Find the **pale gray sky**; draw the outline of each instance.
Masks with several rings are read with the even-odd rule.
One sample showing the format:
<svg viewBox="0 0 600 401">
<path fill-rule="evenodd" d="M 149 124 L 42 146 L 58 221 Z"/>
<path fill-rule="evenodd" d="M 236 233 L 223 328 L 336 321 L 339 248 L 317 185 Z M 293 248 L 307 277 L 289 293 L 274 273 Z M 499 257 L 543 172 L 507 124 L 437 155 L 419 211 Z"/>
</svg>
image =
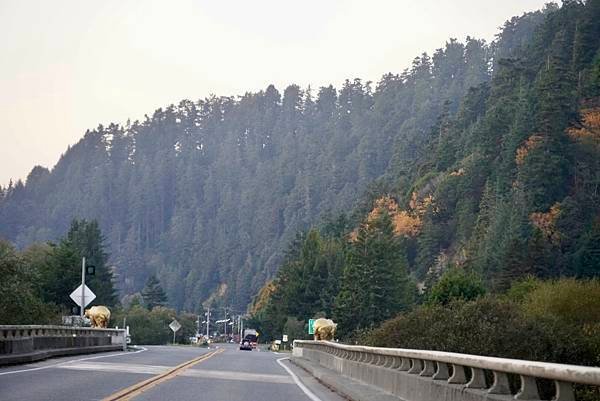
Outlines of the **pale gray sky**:
<svg viewBox="0 0 600 401">
<path fill-rule="evenodd" d="M 24 178 L 34 165 L 53 166 L 69 144 L 75 144 L 86 130 L 100 124 L 139 119 L 157 109 L 185 98 L 195 100 L 214 94 L 235 95 L 263 89 L 272 82 L 282 91 L 290 83 L 316 88 L 331 83 L 339 87 L 344 79 L 358 77 L 376 82 L 385 72 L 402 72 L 421 51 L 431 52 L 451 37 L 462 39 L 469 35 L 490 41 L 507 18 L 543 7 L 546 0 L 362 0 L 143 0 L 0 0 L 0 185 L 6 185 L 10 179 Z"/>
</svg>

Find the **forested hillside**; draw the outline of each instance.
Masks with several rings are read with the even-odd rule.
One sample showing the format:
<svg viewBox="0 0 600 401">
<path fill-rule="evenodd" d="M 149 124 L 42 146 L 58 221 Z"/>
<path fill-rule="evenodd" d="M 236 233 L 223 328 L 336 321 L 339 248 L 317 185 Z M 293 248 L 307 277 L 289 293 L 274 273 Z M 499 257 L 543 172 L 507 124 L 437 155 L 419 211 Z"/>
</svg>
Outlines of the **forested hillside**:
<svg viewBox="0 0 600 401">
<path fill-rule="evenodd" d="M 0 190 L 0 235 L 21 246 L 58 237 L 67 230 L 73 218 L 97 219 L 105 236 L 123 296 L 140 290 L 148 277 L 156 273 L 165 288 L 172 306 L 194 311 L 200 302 L 210 298 L 241 308 L 276 273 L 295 234 L 343 212 L 350 215 L 336 235 L 359 239 L 369 238 L 368 230 L 361 231 L 359 224 L 368 214 L 402 241 L 395 252 L 413 281 L 424 281 L 451 264 L 472 264 L 500 286 L 511 276 L 527 272 L 586 271 L 596 257 L 600 225 L 597 221 L 598 177 L 594 99 L 598 94 L 598 0 L 585 4 L 569 1 L 559 12 L 555 6 L 508 21 L 492 44 L 468 37 L 464 43 L 452 39 L 432 55 L 422 54 L 401 74 L 386 74 L 377 84 L 349 79 L 339 90 L 327 86 L 314 91 L 291 85 L 281 94 L 272 85 L 264 91 L 236 97 L 212 97 L 195 102 L 187 101 L 158 110 L 146 119 L 123 125 L 111 124 L 88 131 L 80 142 L 68 149 L 51 171 L 36 166 L 24 183 L 18 182 Z M 409 277 L 396 277 L 404 283 Z"/>
<path fill-rule="evenodd" d="M 391 346 L 416 346 L 465 352 L 486 352 L 481 349 L 473 351 L 467 335 L 455 338 L 467 348 L 449 347 L 443 334 L 456 329 L 464 320 L 442 322 L 441 316 L 460 312 L 443 309 L 454 299 L 473 300 L 486 293 L 499 297 L 526 277 L 534 284 L 520 288 L 522 301 L 526 292 L 538 286 L 537 280 L 551 280 L 567 277 L 582 279 L 598 278 L 600 269 L 600 1 L 565 1 L 560 9 L 547 9 L 542 23 L 532 30 L 521 28 L 522 18 L 505 27 L 497 46 L 511 42 L 509 53 L 490 47 L 503 58 L 492 57 L 492 77 L 470 88 L 458 103 L 448 103 L 441 97 L 439 113 L 430 115 L 428 128 L 419 134 L 398 141 L 387 173 L 362 199 L 351 217 L 330 220 L 293 243 L 276 278 L 261 290 L 253 306 L 254 323 L 275 337 L 303 325 L 308 316 L 331 315 L 339 324 L 339 336 L 348 339 L 422 303 L 440 304 L 439 309 L 423 309 L 391 321 L 369 342 Z M 505 305 L 503 299 L 494 299 L 456 309 L 480 308 L 482 322 L 472 322 L 474 332 L 492 321 L 528 324 L 542 329 L 542 322 L 520 321 L 521 306 Z M 568 282 L 541 284 L 547 293 L 564 291 L 561 303 L 554 312 L 574 308 L 576 303 L 598 293 L 598 283 Z M 422 336 L 413 342 L 395 334 L 407 328 L 406 319 L 439 321 L 441 325 L 430 329 L 441 337 Z M 595 316 L 568 327 L 589 338 L 597 322 Z M 516 32 L 531 32 L 528 40 L 507 39 Z M 539 359 L 564 360 L 569 356 L 549 356 L 541 349 Z M 517 313 L 509 319 L 496 319 L 509 309 Z M 397 85 L 404 86 L 411 79 L 399 77 Z M 498 348 L 497 355 L 509 355 L 511 350 Z M 544 327 L 551 339 L 554 328 Z M 595 308 L 582 306 L 582 314 Z M 494 336 L 484 335 L 485 340 L 495 341 Z M 436 77 L 435 61 L 430 78 Z M 515 330 L 515 336 L 523 336 L 524 331 Z M 435 85 L 427 86 L 435 94 Z"/>
</svg>

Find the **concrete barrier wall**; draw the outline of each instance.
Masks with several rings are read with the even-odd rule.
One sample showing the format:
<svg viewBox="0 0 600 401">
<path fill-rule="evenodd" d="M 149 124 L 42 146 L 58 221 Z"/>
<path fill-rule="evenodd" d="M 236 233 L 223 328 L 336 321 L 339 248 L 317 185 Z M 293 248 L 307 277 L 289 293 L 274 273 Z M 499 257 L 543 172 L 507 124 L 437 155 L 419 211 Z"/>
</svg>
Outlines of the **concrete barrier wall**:
<svg viewBox="0 0 600 401">
<path fill-rule="evenodd" d="M 63 326 L 39 326 L 35 325 L 23 326 L 12 326 L 0 325 L 0 365 L 23 363 L 30 362 L 56 356 L 120 350 L 126 350 L 126 330 L 67 327 Z"/>
<path fill-rule="evenodd" d="M 538 389 L 540 380 L 553 381 L 554 385 L 553 401 L 574 401 L 573 384 L 583 384 L 600 386 L 600 368 L 557 364 L 431 351 L 353 346 L 324 341 L 298 341 L 294 342 L 293 359 L 299 362 L 304 360 L 365 384 L 375 387 L 406 401 L 430 401 L 434 400 L 457 401 L 508 400 L 514 399 L 531 400 L 541 400 Z"/>
</svg>

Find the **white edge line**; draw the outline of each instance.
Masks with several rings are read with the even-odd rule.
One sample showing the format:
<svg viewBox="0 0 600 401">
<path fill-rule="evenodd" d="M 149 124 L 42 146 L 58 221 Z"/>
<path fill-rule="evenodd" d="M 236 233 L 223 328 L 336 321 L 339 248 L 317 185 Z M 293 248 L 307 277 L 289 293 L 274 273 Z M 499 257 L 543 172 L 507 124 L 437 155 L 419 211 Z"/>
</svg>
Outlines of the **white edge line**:
<svg viewBox="0 0 600 401">
<path fill-rule="evenodd" d="M 71 360 L 55 364 L 34 368 L 18 370 L 11 371 L 5 372 L 0 372 L 0 376 L 18 373 L 36 371 L 55 367 L 65 365 L 70 363 L 96 359 L 112 357 L 128 354 L 129 355 L 146 351 L 147 349 L 143 347 L 139 347 L 142 349 L 132 352 L 123 352 L 115 354 L 108 355 L 104 355 L 91 357 Z"/>
<path fill-rule="evenodd" d="M 287 360 L 290 358 L 288 357 L 284 357 L 286 358 L 281 358 L 277 359 L 277 363 L 284 368 L 301 390 L 313 401 L 323 401 L 318 397 L 304 385 L 296 375 L 286 366 L 282 363 L 283 360 Z"/>
</svg>

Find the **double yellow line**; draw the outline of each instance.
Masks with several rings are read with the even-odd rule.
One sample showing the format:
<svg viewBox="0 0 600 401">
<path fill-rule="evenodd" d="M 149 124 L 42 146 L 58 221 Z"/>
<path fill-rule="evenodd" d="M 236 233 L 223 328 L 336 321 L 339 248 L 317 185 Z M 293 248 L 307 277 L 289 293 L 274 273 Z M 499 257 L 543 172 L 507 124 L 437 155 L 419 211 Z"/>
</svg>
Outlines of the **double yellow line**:
<svg viewBox="0 0 600 401">
<path fill-rule="evenodd" d="M 224 351 L 225 350 L 221 348 L 185 362 L 165 372 L 138 383 L 119 391 L 103 399 L 102 401 L 126 401 L 131 399 L 145 391 L 161 383 L 173 378 L 188 368 L 212 357 Z"/>
</svg>

